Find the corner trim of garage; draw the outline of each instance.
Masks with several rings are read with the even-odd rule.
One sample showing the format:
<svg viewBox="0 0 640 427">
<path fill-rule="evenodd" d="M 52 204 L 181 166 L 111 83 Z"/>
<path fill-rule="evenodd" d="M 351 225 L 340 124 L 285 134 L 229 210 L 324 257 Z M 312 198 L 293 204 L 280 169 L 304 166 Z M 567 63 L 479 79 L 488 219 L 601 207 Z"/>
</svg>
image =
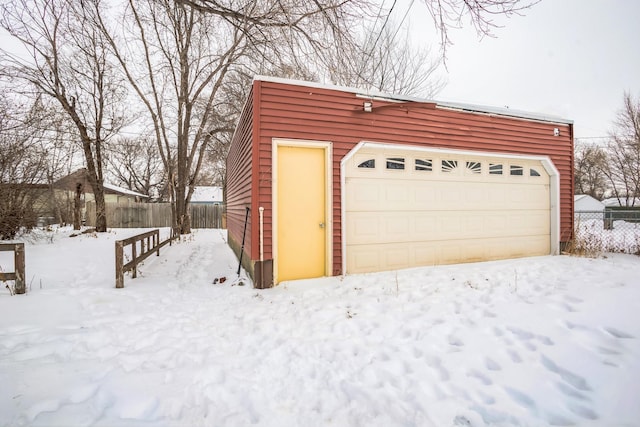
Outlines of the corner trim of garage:
<svg viewBox="0 0 640 427">
<path fill-rule="evenodd" d="M 381 150 L 394 150 L 413 151 L 425 153 L 445 153 L 455 155 L 469 155 L 485 157 L 496 157 L 538 161 L 542 164 L 549 176 L 550 180 L 549 196 L 550 208 L 550 254 L 555 255 L 559 254 L 560 202 L 560 189 L 559 172 L 548 156 L 532 155 L 483 151 L 461 150 L 430 147 L 420 147 L 416 146 L 365 141 L 361 141 L 342 158 L 340 166 L 341 197 L 341 229 L 342 269 L 343 275 L 348 274 L 347 267 L 347 256 L 346 191 L 346 175 L 345 168 L 350 159 L 360 151 L 366 148 Z"/>
</svg>

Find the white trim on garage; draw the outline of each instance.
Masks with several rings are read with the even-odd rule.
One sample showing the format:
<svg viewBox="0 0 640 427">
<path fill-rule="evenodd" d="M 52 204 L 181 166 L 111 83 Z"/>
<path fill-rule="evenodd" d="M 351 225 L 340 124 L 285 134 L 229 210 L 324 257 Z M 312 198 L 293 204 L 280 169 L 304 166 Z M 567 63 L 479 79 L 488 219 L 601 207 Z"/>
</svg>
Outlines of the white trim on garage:
<svg viewBox="0 0 640 427">
<path fill-rule="evenodd" d="M 341 161 L 341 230 L 342 270 L 343 274 L 347 274 L 347 232 L 346 203 L 346 174 L 345 169 L 348 162 L 360 151 L 364 149 L 413 151 L 423 153 L 462 155 L 468 155 L 476 157 L 515 159 L 540 162 L 549 176 L 550 240 L 550 254 L 554 255 L 559 253 L 559 228 L 560 224 L 559 199 L 559 173 L 551 160 L 548 156 L 528 155 L 522 155 L 518 154 L 480 151 L 410 146 L 411 145 L 393 144 L 362 141 L 355 146 Z"/>
</svg>

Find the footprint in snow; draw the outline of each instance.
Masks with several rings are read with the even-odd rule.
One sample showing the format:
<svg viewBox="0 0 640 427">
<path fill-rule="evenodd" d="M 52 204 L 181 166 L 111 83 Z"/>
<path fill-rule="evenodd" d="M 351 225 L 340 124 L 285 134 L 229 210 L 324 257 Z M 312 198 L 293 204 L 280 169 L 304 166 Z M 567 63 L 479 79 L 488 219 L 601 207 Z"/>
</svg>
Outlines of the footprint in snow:
<svg viewBox="0 0 640 427">
<path fill-rule="evenodd" d="M 448 337 L 448 342 L 451 346 L 460 347 L 464 346 L 464 342 L 458 337 L 452 334 L 451 333 Z"/>
<path fill-rule="evenodd" d="M 552 301 L 550 304 L 551 307 L 563 312 L 573 313 L 578 311 L 573 305 L 565 301 Z"/>
<path fill-rule="evenodd" d="M 449 372 L 442 366 L 440 358 L 436 356 L 431 356 L 427 355 L 425 358 L 429 366 L 436 371 L 441 381 L 448 381 L 450 378 Z"/>
<path fill-rule="evenodd" d="M 515 350 L 511 349 L 507 349 L 506 351 L 511 360 L 515 363 L 522 363 L 522 358 L 519 353 Z"/>
<path fill-rule="evenodd" d="M 599 418 L 596 412 L 589 408 L 576 402 L 567 402 L 567 406 L 571 412 L 583 418 L 591 420 L 596 420 Z"/>
<path fill-rule="evenodd" d="M 531 332 L 515 327 L 507 327 L 508 332 L 509 331 L 519 339 L 522 340 L 528 340 L 533 338 L 534 336 Z"/>
<path fill-rule="evenodd" d="M 488 357 L 485 357 L 484 363 L 486 368 L 491 371 L 496 371 L 501 370 L 501 366 L 496 362 L 492 359 Z"/>
<path fill-rule="evenodd" d="M 532 341 L 537 341 L 542 344 L 548 346 L 555 345 L 552 339 L 546 336 L 542 335 L 538 335 L 524 329 L 519 328 L 515 327 L 507 327 L 507 330 L 512 333 L 515 337 L 521 341 L 525 348 L 531 351 L 537 350 L 537 348 Z"/>
<path fill-rule="evenodd" d="M 461 312 L 461 304 L 459 302 L 455 301 L 453 303 L 454 309 L 454 313 L 456 314 L 460 314 Z"/>
<path fill-rule="evenodd" d="M 588 397 L 584 394 L 562 381 L 555 382 L 555 385 L 562 393 L 569 397 L 584 401 L 588 401 Z"/>
<path fill-rule="evenodd" d="M 536 413 L 536 404 L 534 400 L 530 396 L 523 392 L 519 390 L 509 387 L 503 387 L 509 397 L 516 403 L 525 408 L 530 410 L 532 412 Z"/>
<path fill-rule="evenodd" d="M 623 344 L 621 340 L 631 339 L 635 338 L 632 335 L 621 330 L 611 327 L 592 328 L 588 326 L 571 322 L 567 320 L 563 320 L 559 323 L 569 330 L 577 341 L 585 345 L 597 354 L 604 357 L 601 361 L 604 365 L 619 366 L 616 362 L 609 360 L 609 357 L 623 355 Z"/>
<path fill-rule="evenodd" d="M 413 338 L 413 335 L 411 330 L 404 330 L 401 334 L 401 338 L 407 340 Z"/>
<path fill-rule="evenodd" d="M 543 366 L 548 370 L 560 376 L 561 379 L 576 389 L 583 391 L 591 391 L 591 388 L 588 384 L 585 378 L 566 369 L 557 365 L 554 361 L 544 355 L 541 355 L 540 361 Z"/>
<path fill-rule="evenodd" d="M 489 310 L 485 309 L 483 311 L 483 316 L 486 317 L 491 318 L 495 318 L 497 316 L 496 313 L 493 312 Z"/>
<path fill-rule="evenodd" d="M 471 423 L 466 417 L 459 415 L 458 415 L 454 418 L 453 422 L 453 426 L 458 427 L 471 427 Z"/>
<path fill-rule="evenodd" d="M 492 380 L 487 376 L 480 372 L 474 369 L 468 371 L 467 376 L 475 378 L 479 380 L 483 385 L 487 386 L 493 384 Z"/>
<path fill-rule="evenodd" d="M 563 299 L 569 303 L 582 303 L 583 301 L 583 299 L 570 295 L 564 295 Z"/>
<path fill-rule="evenodd" d="M 634 336 L 630 334 L 612 327 L 603 327 L 603 330 L 612 336 L 619 339 L 631 339 L 635 338 Z"/>
</svg>

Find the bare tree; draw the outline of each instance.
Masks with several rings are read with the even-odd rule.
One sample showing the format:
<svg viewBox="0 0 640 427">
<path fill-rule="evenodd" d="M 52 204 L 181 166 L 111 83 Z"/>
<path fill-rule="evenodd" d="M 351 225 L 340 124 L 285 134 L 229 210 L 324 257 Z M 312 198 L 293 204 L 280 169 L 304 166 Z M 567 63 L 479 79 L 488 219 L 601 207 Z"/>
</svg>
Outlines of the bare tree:
<svg viewBox="0 0 640 427">
<path fill-rule="evenodd" d="M 56 100 L 38 95 L 30 110 L 30 128 L 38 137 L 38 149 L 43 161 L 43 171 L 46 178 L 45 183 L 48 188 L 48 204 L 50 209 L 47 215 L 55 217 L 57 224 L 67 224 L 73 222 L 72 200 L 67 192 L 56 191 L 55 182 L 83 164 L 81 151 L 81 144 L 77 141 L 75 127 L 66 113 L 59 108 Z"/>
<path fill-rule="evenodd" d="M 441 90 L 444 85 L 443 79 L 435 75 L 441 62 L 433 57 L 429 48 L 414 45 L 411 41 L 408 32 L 404 31 L 400 34 L 400 27 L 395 25 L 382 25 L 389 23 L 386 21 L 379 24 L 380 28 L 375 28 L 364 33 L 362 41 L 334 53 L 336 57 L 329 65 L 328 73 L 331 81 L 335 84 L 373 89 L 383 92 L 417 96 L 431 98 Z"/>
<path fill-rule="evenodd" d="M 446 60 L 447 48 L 453 44 L 449 33 L 449 29 L 461 28 L 467 23 L 473 26 L 479 37 L 494 37 L 494 30 L 501 26 L 494 21 L 499 16 L 509 17 L 522 14 L 541 0 L 422 0 L 429 12 L 440 37 L 440 45 L 442 58 Z"/>
<path fill-rule="evenodd" d="M 96 231 L 106 231 L 106 220 L 103 181 L 103 143 L 123 125 L 125 115 L 121 109 L 125 93 L 124 88 L 116 78 L 110 63 L 102 32 L 93 25 L 95 18 L 92 14 L 99 7 L 99 0 L 88 2 L 78 2 L 71 0 L 13 0 L 3 3 L 0 25 L 24 46 L 29 57 L 21 57 L 2 50 L 2 61 L 6 75 L 16 81 L 28 82 L 28 87 L 21 88 L 25 93 L 35 87 L 36 91 L 56 100 L 61 110 L 67 115 L 74 126 L 84 154 L 89 180 L 96 200 Z M 95 8 L 87 7 L 90 2 Z"/>
<path fill-rule="evenodd" d="M 206 154 L 214 147 L 224 147 L 235 124 L 235 116 L 230 114 L 226 83 L 242 73 L 247 64 L 265 68 L 277 64 L 283 57 L 292 58 L 295 51 L 300 59 L 314 50 L 326 51 L 335 40 L 345 40 L 352 29 L 345 20 L 350 10 L 344 6 L 356 1 L 322 0 L 311 2 L 285 2 L 273 0 L 240 4 L 235 3 L 207 5 L 169 0 L 129 0 L 124 21 L 132 23 L 128 33 L 118 35 L 104 18 L 99 21 L 132 87 L 145 106 L 152 122 L 161 157 L 167 173 L 171 199 L 174 209 L 174 230 L 179 233 L 190 233 L 190 223 L 188 205 Z"/>
<path fill-rule="evenodd" d="M 116 183 L 129 189 L 153 198 L 159 197 L 164 179 L 164 169 L 157 143 L 154 139 L 142 136 L 135 138 L 115 138 L 107 143 L 106 156 L 110 174 L 115 177 Z"/>
<path fill-rule="evenodd" d="M 640 99 L 635 99 L 626 91 L 623 98 L 623 108 L 619 111 L 614 124 L 614 129 L 610 134 L 610 141 L 607 148 L 608 152 L 608 160 L 604 172 L 608 179 L 614 195 L 619 201 L 622 206 L 635 206 L 640 195 Z"/>
<path fill-rule="evenodd" d="M 429 12 L 440 37 L 440 43 L 442 58 L 445 59 L 447 49 L 452 43 L 449 32 L 450 29 L 461 28 L 467 23 L 473 26 L 480 37 L 492 36 L 495 29 L 501 26 L 495 22 L 496 17 L 504 16 L 508 17 L 521 14 L 541 0 L 422 0 Z M 232 8 L 233 3 L 222 0 L 174 0 L 177 2 L 190 5 L 208 13 L 219 15 L 231 20 L 253 20 L 262 24 L 279 25 L 285 27 L 292 23 L 297 24 L 296 18 L 302 16 L 309 11 L 308 6 L 300 6 L 301 12 L 291 20 L 279 19 L 278 15 L 266 13 L 259 15 L 254 15 L 245 11 L 257 3 L 264 3 L 276 7 L 286 8 L 297 3 L 312 5 L 320 3 L 316 1 L 310 2 L 303 2 L 275 0 L 250 1 L 243 8 Z M 355 4 L 353 0 L 343 0 L 332 5 L 339 9 L 350 3 Z M 361 10 L 360 18 L 367 16 L 366 10 Z M 356 4 L 356 10 L 363 5 Z M 378 14 L 384 14 L 381 7 Z M 387 17 L 392 11 L 386 11 Z M 412 0 L 410 7 L 414 4 Z"/>
<path fill-rule="evenodd" d="M 587 194 L 599 200 L 603 198 L 607 190 L 608 181 L 604 172 L 607 162 L 607 153 L 605 149 L 597 145 L 582 143 L 576 141 L 574 157 L 574 184 L 575 194 Z"/>
<path fill-rule="evenodd" d="M 11 100 L 4 94 L 0 94 L 0 239 L 12 239 L 21 228 L 29 229 L 35 227 L 38 212 L 35 203 L 47 189 L 37 185 L 42 183 L 44 178 L 44 160 L 39 151 L 38 136 L 32 129 L 32 116 L 28 113 L 22 114 L 26 107 Z"/>
</svg>

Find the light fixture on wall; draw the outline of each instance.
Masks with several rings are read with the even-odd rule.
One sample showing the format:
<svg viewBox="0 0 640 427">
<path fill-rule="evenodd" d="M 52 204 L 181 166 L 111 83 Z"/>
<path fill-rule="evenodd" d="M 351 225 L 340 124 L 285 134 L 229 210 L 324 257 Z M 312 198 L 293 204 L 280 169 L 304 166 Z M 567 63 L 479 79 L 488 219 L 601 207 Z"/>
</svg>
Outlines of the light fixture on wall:
<svg viewBox="0 0 640 427">
<path fill-rule="evenodd" d="M 368 101 L 365 101 L 363 104 L 363 108 L 364 112 L 372 112 L 372 102 Z"/>
<path fill-rule="evenodd" d="M 554 136 L 560 136 L 560 132 L 559 128 L 554 128 Z"/>
</svg>

